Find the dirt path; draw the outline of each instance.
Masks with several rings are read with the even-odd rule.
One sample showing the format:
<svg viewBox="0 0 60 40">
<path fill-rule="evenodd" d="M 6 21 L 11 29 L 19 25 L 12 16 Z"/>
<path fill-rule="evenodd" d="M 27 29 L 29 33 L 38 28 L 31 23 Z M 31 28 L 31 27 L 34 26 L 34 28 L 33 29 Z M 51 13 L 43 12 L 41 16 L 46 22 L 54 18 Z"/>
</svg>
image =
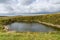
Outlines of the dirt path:
<svg viewBox="0 0 60 40">
<path fill-rule="evenodd" d="M 57 25 L 49 23 L 38 21 L 39 23 L 50 26 L 58 28 L 60 28 L 60 25 Z"/>
</svg>

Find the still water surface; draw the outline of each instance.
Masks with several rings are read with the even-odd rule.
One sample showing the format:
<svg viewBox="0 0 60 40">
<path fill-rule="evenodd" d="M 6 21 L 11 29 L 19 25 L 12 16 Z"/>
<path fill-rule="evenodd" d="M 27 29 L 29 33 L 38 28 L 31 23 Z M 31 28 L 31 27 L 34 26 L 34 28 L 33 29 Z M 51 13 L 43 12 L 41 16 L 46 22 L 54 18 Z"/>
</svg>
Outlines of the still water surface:
<svg viewBox="0 0 60 40">
<path fill-rule="evenodd" d="M 28 32 L 26 31 L 33 32 L 44 32 L 55 31 L 55 29 L 50 27 L 48 27 L 44 25 L 36 23 L 24 23 L 20 22 L 22 23 L 13 23 L 9 25 L 8 26 L 9 30 L 11 31 L 24 32 Z"/>
</svg>

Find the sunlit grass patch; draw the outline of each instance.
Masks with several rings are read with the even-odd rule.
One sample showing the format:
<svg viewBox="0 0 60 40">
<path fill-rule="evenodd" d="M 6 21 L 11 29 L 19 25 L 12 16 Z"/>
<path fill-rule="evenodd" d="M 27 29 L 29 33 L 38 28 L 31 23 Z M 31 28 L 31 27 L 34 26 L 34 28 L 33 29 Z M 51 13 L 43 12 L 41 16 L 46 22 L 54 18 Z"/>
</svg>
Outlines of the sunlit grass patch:
<svg viewBox="0 0 60 40">
<path fill-rule="evenodd" d="M 60 34 L 56 33 L 50 33 L 38 32 L 25 32 L 17 33 L 15 32 L 11 33 L 5 32 L 7 33 L 2 32 L 4 33 L 0 32 L 0 40 L 60 40 Z"/>
</svg>

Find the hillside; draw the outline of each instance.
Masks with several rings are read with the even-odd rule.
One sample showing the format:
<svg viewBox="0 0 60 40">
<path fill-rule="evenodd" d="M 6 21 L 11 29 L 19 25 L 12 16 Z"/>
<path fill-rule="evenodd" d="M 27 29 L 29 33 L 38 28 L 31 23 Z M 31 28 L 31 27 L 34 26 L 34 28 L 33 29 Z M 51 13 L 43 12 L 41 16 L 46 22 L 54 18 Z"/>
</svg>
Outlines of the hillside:
<svg viewBox="0 0 60 40">
<path fill-rule="evenodd" d="M 60 25 L 60 13 L 56 14 L 49 14 L 45 15 L 33 16 L 13 16 L 3 17 L 5 16 L 1 17 L 0 18 L 0 40 L 34 40 L 32 39 L 37 40 L 60 40 L 60 32 L 56 31 L 57 32 L 22 32 L 18 33 L 14 31 L 9 31 L 11 32 L 4 30 L 4 28 L 5 30 L 4 25 L 12 24 L 10 23 L 17 22 L 26 22 L 26 23 L 39 22 L 37 23 L 42 22 L 44 25 L 44 21 L 46 23 L 50 23 L 56 25 Z M 50 25 L 50 27 L 51 27 L 51 26 Z"/>
<path fill-rule="evenodd" d="M 25 21 L 23 22 L 27 21 L 26 22 L 38 21 L 45 22 L 49 23 L 56 24 L 60 25 L 60 21 L 59 23 L 60 19 L 60 14 L 58 13 L 54 14 L 49 14 L 45 15 L 33 16 L 12 16 L 4 17 L 0 17 L 0 24 L 6 23 L 4 24 L 6 24 L 14 22 L 20 22 Z"/>
</svg>

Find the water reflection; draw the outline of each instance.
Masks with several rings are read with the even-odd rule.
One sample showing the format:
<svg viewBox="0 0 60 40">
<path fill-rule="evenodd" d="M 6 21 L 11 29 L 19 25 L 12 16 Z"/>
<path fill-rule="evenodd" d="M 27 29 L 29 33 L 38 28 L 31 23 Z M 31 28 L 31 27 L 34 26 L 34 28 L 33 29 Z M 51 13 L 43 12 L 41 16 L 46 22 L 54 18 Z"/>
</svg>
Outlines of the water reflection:
<svg viewBox="0 0 60 40">
<path fill-rule="evenodd" d="M 9 30 L 11 31 L 24 32 L 30 31 L 33 32 L 45 32 L 54 31 L 56 30 L 50 27 L 47 27 L 41 24 L 35 23 L 11 23 L 13 24 L 8 25 Z"/>
</svg>

